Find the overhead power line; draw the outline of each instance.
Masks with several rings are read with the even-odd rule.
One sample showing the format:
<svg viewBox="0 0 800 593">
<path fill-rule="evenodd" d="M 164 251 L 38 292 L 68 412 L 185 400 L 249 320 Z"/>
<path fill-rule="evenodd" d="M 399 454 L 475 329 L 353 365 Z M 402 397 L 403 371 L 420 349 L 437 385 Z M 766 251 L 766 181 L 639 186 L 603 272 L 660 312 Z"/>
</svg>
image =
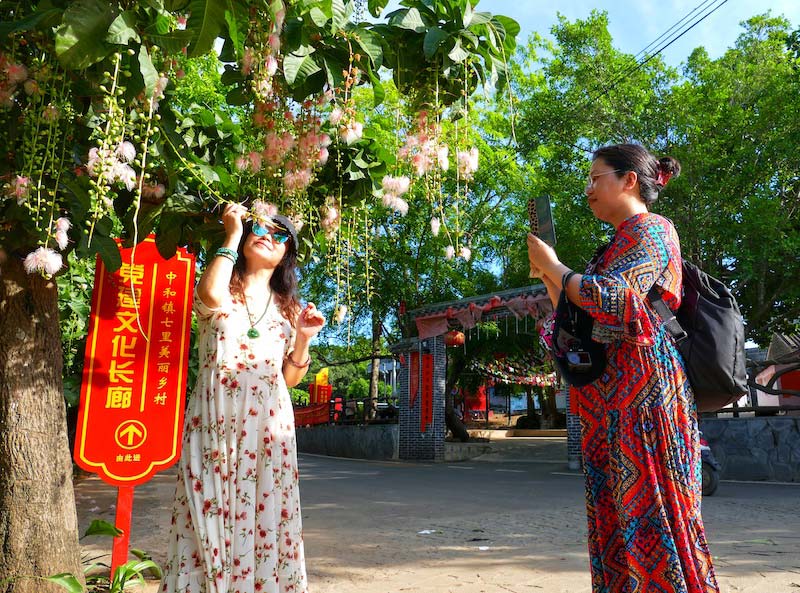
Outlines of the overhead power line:
<svg viewBox="0 0 800 593">
<path fill-rule="evenodd" d="M 632 59 L 633 63 L 625 66 L 612 75 L 610 81 L 604 84 L 593 94 L 572 109 L 554 125 L 549 129 L 558 129 L 571 117 L 614 90 L 623 80 L 640 70 L 649 62 L 724 5 L 729 0 L 704 0 L 638 53 Z M 585 151 L 590 152 L 587 148 L 578 147 Z M 655 47 L 650 54 L 649 49 Z"/>
</svg>

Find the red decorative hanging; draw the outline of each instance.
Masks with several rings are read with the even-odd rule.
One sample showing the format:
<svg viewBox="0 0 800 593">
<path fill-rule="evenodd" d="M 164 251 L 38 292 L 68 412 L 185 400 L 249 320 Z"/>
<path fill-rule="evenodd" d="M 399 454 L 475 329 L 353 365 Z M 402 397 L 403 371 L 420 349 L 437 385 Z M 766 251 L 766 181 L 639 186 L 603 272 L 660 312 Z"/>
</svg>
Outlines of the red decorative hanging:
<svg viewBox="0 0 800 593">
<path fill-rule="evenodd" d="M 444 339 L 445 345 L 449 347 L 462 346 L 465 342 L 465 336 L 463 332 L 454 329 L 444 334 Z"/>
</svg>

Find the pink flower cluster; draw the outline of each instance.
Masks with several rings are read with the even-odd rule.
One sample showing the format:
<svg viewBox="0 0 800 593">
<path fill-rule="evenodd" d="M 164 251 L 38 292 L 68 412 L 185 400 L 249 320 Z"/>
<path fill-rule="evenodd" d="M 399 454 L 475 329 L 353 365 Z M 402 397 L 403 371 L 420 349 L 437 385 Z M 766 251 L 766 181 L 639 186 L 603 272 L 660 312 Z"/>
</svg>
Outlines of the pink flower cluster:
<svg viewBox="0 0 800 593">
<path fill-rule="evenodd" d="M 444 254 L 446 259 L 451 260 L 455 257 L 456 253 L 455 248 L 451 245 L 447 245 L 444 249 Z M 472 253 L 470 248 L 464 246 L 459 250 L 459 254 L 464 260 L 469 261 Z"/>
<path fill-rule="evenodd" d="M 409 161 L 417 176 L 423 176 L 437 166 L 443 171 L 447 171 L 449 167 L 449 148 L 444 144 L 437 144 L 436 140 L 439 130 L 435 122 L 429 122 L 427 112 L 423 111 L 418 114 L 414 126 L 414 131 L 408 136 L 404 145 L 398 152 L 398 158 Z"/>
<path fill-rule="evenodd" d="M 330 239 L 335 235 L 339 228 L 341 223 L 341 214 L 333 198 L 329 197 L 326 201 L 326 204 L 321 207 L 320 212 L 320 225 L 325 232 L 326 237 Z"/>
<path fill-rule="evenodd" d="M 155 85 L 153 95 L 150 100 L 151 102 L 152 111 L 154 112 L 158 110 L 159 101 L 164 97 L 164 92 L 170 80 L 165 76 L 160 76 Z"/>
<path fill-rule="evenodd" d="M 250 213 L 253 218 L 262 222 L 278 214 L 278 210 L 277 205 L 258 199 L 254 200 L 250 208 Z"/>
<path fill-rule="evenodd" d="M 37 88 L 35 81 L 30 81 L 34 83 L 26 88 L 24 84 L 28 78 L 28 70 L 25 65 L 11 61 L 2 53 L 0 53 L 0 108 L 10 109 L 14 104 L 14 96 L 17 91 L 20 84 L 22 84 L 26 91 L 30 88 L 32 92 Z"/>
<path fill-rule="evenodd" d="M 109 183 L 121 182 L 128 191 L 133 191 L 137 185 L 137 176 L 135 170 L 128 164 L 136 158 L 136 148 L 128 141 L 123 141 L 113 151 L 94 147 L 90 149 L 86 166 L 88 174 L 92 177 L 97 177 L 103 174 Z"/>
<path fill-rule="evenodd" d="M 244 75 L 253 77 L 252 85 L 260 99 L 266 99 L 272 96 L 274 91 L 273 78 L 279 67 L 278 57 L 280 53 L 281 46 L 280 33 L 284 24 L 286 13 L 284 5 L 279 0 L 275 0 L 269 4 L 273 17 L 266 45 L 260 48 L 246 47 L 243 54 L 241 68 Z"/>
<path fill-rule="evenodd" d="M 406 200 L 400 197 L 408 192 L 411 180 L 406 176 L 393 177 L 388 175 L 383 177 L 382 184 L 383 194 L 382 201 L 383 205 L 404 216 L 408 213 L 409 206 Z"/>
<path fill-rule="evenodd" d="M 363 124 L 356 119 L 355 114 L 355 110 L 350 107 L 343 109 L 337 105 L 332 110 L 328 117 L 330 125 L 337 128 L 338 133 L 344 142 L 349 145 L 359 140 L 363 137 Z"/>
<path fill-rule="evenodd" d="M 19 205 L 24 204 L 30 194 L 30 179 L 25 176 L 16 175 L 12 181 L 6 186 L 6 193 L 7 197 L 15 199 Z"/>
<path fill-rule="evenodd" d="M 458 151 L 457 155 L 459 175 L 466 180 L 471 180 L 475 171 L 478 169 L 478 161 L 479 153 L 477 148 L 474 147 L 467 151 Z"/>
<path fill-rule="evenodd" d="M 264 146 L 262 151 L 253 150 L 236 158 L 235 165 L 238 170 L 244 172 L 257 173 L 265 169 L 268 173 L 283 168 L 283 182 L 285 190 L 290 194 L 300 193 L 308 187 L 313 179 L 313 171 L 317 167 L 325 164 L 329 157 L 328 147 L 331 143 L 330 136 L 320 131 L 321 120 L 315 117 L 297 117 L 289 111 L 284 113 L 282 119 L 294 127 L 296 133 L 285 131 L 281 133 L 275 131 L 276 121 L 273 116 L 277 106 L 274 102 L 260 102 L 257 106 L 254 115 L 256 125 L 268 131 L 265 137 Z"/>
<path fill-rule="evenodd" d="M 161 200 L 164 196 L 166 192 L 166 188 L 164 184 L 153 182 L 144 182 L 142 185 L 142 198 L 158 201 Z"/>
<path fill-rule="evenodd" d="M 54 223 L 55 232 L 54 234 L 54 238 L 60 250 L 64 251 L 69 241 L 67 232 L 71 227 L 70 220 L 64 217 L 59 217 Z"/>
<path fill-rule="evenodd" d="M 339 128 L 339 132 L 345 143 L 349 145 L 361 139 L 363 135 L 363 124 L 354 118 L 352 118 L 345 124 Z"/>
<path fill-rule="evenodd" d="M 24 258 L 23 265 L 28 274 L 32 274 L 37 272 L 48 278 L 57 273 L 63 266 L 63 261 L 62 256 L 53 250 L 45 247 L 40 247 Z"/>
</svg>

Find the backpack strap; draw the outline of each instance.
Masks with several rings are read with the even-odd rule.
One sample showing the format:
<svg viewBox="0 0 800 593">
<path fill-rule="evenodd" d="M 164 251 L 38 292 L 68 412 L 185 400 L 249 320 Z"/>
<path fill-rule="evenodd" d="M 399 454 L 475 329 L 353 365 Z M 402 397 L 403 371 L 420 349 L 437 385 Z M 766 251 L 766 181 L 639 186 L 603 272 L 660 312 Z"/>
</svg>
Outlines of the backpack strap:
<svg viewBox="0 0 800 593">
<path fill-rule="evenodd" d="M 666 328 L 677 344 L 688 337 L 688 335 L 677 319 L 674 313 L 666 304 L 661 297 L 654 285 L 649 291 L 647 296 L 656 312 L 661 318 Z"/>
</svg>

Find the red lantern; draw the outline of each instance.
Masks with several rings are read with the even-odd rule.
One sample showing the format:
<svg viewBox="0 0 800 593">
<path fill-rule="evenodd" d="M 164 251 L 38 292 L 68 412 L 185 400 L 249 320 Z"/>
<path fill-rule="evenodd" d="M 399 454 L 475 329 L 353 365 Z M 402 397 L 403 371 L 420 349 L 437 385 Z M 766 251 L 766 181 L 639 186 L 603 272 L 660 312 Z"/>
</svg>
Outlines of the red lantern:
<svg viewBox="0 0 800 593">
<path fill-rule="evenodd" d="M 445 345 L 449 347 L 462 346 L 465 342 L 465 336 L 463 332 L 454 329 L 444 334 L 444 339 Z"/>
</svg>

